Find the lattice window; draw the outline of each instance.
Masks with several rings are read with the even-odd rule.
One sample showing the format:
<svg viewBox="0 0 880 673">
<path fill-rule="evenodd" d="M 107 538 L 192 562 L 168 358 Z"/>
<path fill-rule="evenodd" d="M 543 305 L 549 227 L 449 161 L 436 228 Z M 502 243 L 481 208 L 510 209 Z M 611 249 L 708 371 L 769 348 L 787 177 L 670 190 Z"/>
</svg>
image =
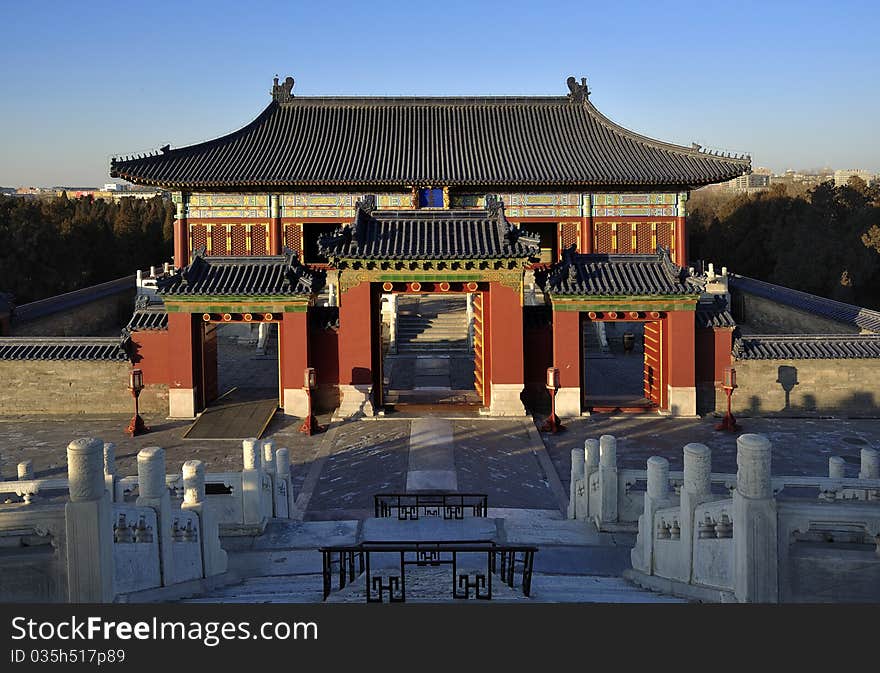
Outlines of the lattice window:
<svg viewBox="0 0 880 673">
<path fill-rule="evenodd" d="M 656 251 L 652 247 L 652 227 L 650 222 L 639 222 L 636 224 L 637 234 L 637 253 L 652 253 Z"/>
<path fill-rule="evenodd" d="M 263 225 L 253 225 L 250 230 L 251 238 L 251 254 L 258 256 L 262 256 L 267 254 L 267 236 L 266 227 Z"/>
<path fill-rule="evenodd" d="M 657 222 L 657 245 L 671 250 L 672 234 L 674 223 L 666 221 L 668 222 Z"/>
<path fill-rule="evenodd" d="M 613 253 L 612 234 L 612 224 L 609 222 L 597 222 L 594 227 L 595 235 L 595 242 L 594 251 L 597 253 Z"/>
<path fill-rule="evenodd" d="M 578 234 L 580 224 L 572 222 L 566 222 L 561 224 L 561 241 L 563 250 L 568 248 L 574 244 L 577 249 L 579 237 Z"/>
<path fill-rule="evenodd" d="M 226 227 L 223 225 L 215 225 L 210 228 L 211 246 L 211 254 L 217 256 L 224 256 L 229 255 L 227 241 L 228 239 Z"/>
<path fill-rule="evenodd" d="M 192 225 L 190 230 L 191 232 L 191 250 L 193 253 L 201 248 L 206 248 L 208 239 L 207 232 L 207 228 L 203 225 Z"/>
<path fill-rule="evenodd" d="M 230 234 L 232 250 L 232 255 L 237 256 L 244 256 L 249 255 L 247 236 L 247 228 L 243 225 L 232 225 Z"/>
<path fill-rule="evenodd" d="M 284 247 L 288 248 L 298 253 L 302 253 L 302 231 L 300 226 L 296 224 L 288 224 L 284 226 Z"/>
</svg>

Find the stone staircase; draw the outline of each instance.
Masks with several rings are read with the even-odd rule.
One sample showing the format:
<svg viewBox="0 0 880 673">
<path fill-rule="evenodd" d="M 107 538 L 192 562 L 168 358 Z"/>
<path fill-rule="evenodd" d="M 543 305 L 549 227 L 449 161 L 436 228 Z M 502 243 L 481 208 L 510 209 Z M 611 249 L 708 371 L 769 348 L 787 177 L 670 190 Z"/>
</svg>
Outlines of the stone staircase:
<svg viewBox="0 0 880 673">
<path fill-rule="evenodd" d="M 399 301 L 397 331 L 398 353 L 412 353 L 445 351 L 460 352 L 468 351 L 468 329 L 466 304 L 463 296 L 453 297 L 420 296 L 418 297 L 402 297 Z"/>
<path fill-rule="evenodd" d="M 633 535 L 600 533 L 582 522 L 562 518 L 558 512 L 539 510 L 497 510 L 489 508 L 489 521 L 495 520 L 504 540 L 512 544 L 534 544 L 538 545 L 530 597 L 524 597 L 519 589 L 519 576 L 512 590 L 493 575 L 493 602 L 542 603 L 680 603 L 685 601 L 638 588 L 619 576 L 628 565 L 629 550 L 634 542 Z M 251 541 L 225 539 L 231 572 L 241 578 L 240 582 L 215 589 L 207 594 L 182 601 L 193 603 L 322 603 L 322 559 L 316 547 L 323 545 L 352 544 L 362 537 L 364 524 L 354 521 L 272 522 L 264 535 Z M 449 568 L 411 567 L 407 568 L 407 602 L 451 602 Z M 329 603 L 363 603 L 365 599 L 364 578 L 362 574 L 340 591 L 335 591 L 327 598 Z M 374 573 L 382 574 L 381 563 L 376 562 Z"/>
</svg>

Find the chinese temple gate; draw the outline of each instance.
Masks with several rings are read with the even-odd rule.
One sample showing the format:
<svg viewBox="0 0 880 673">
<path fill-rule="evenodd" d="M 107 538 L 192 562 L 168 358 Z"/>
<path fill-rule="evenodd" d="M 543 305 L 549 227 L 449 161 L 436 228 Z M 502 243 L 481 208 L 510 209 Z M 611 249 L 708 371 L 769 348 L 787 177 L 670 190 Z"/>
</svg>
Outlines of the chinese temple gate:
<svg viewBox="0 0 880 673">
<path fill-rule="evenodd" d="M 476 393 L 486 414 L 521 415 L 549 365 L 560 367 L 559 414 L 576 415 L 590 408 L 615 407 L 586 395 L 592 371 L 584 335 L 604 334 L 618 323 L 636 326 L 642 338 L 642 385 L 634 393 L 642 406 L 673 414 L 694 415 L 698 387 L 714 386 L 720 379 L 719 351 L 731 340 L 722 316 L 727 306 L 706 294 L 705 282 L 687 271 L 686 200 L 691 188 L 730 179 L 750 170 L 749 158 L 719 155 L 646 138 L 612 123 L 591 104 L 585 80 L 568 79 L 568 95 L 549 97 L 421 98 L 295 97 L 292 77 L 273 86 L 271 103 L 254 121 L 228 136 L 139 158 L 113 159 L 111 176 L 173 190 L 176 205 L 174 271 L 158 280 L 160 303 L 148 310 L 167 312 L 167 331 L 132 334 L 148 382 L 168 384 L 171 416 L 194 417 L 217 396 L 216 350 L 210 325 L 233 322 L 268 323 L 278 327 L 279 406 L 288 414 L 305 414 L 304 368 L 317 367 L 319 387 L 343 417 L 374 413 L 383 407 L 383 317 L 379 306 L 400 294 L 466 296 Z"/>
</svg>

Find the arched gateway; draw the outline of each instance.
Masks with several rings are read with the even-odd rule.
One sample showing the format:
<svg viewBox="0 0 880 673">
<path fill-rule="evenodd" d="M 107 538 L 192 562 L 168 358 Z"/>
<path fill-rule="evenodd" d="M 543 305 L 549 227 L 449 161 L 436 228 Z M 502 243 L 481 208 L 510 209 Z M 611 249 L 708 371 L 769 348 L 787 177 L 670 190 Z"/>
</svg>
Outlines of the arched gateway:
<svg viewBox="0 0 880 673">
<path fill-rule="evenodd" d="M 591 408 L 649 408 L 681 414 L 696 413 L 698 388 L 712 394 L 720 378 L 718 353 L 729 347 L 730 330 L 712 316 L 726 311 L 725 303 L 707 293 L 706 282 L 686 272 L 685 202 L 690 188 L 730 179 L 748 171 L 750 161 L 652 140 L 616 125 L 593 108 L 585 82 L 569 78 L 569 95 L 554 97 L 446 98 L 313 98 L 293 96 L 291 82 L 273 86 L 271 103 L 252 123 L 222 138 L 144 157 L 112 160 L 111 176 L 172 189 L 177 207 L 174 271 L 158 280 L 158 295 L 169 318 L 164 334 L 132 332 L 132 340 L 148 383 L 167 383 L 171 416 L 193 417 L 219 394 L 214 324 L 259 323 L 277 330 L 278 404 L 289 414 L 305 413 L 304 368 L 317 367 L 320 392 L 339 404 L 339 415 L 371 414 L 383 403 L 383 344 L 379 303 L 400 294 L 469 296 L 474 389 L 487 414 L 523 415 L 523 397 L 541 393 L 544 368 L 553 365 L 561 369 L 560 414 L 570 416 Z M 629 355 L 634 341 L 641 360 L 614 360 L 619 327 Z M 619 377 L 623 397 L 607 392 Z"/>
</svg>

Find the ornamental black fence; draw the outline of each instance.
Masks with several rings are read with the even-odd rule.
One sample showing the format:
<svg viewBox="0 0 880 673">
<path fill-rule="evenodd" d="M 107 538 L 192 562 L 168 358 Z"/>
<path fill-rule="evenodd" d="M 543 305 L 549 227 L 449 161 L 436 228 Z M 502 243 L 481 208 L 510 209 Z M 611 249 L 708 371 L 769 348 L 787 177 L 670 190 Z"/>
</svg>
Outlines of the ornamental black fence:
<svg viewBox="0 0 880 673">
<path fill-rule="evenodd" d="M 477 541 L 419 541 L 367 542 L 352 546 L 320 547 L 323 561 L 323 597 L 325 601 L 333 590 L 333 575 L 338 577 L 337 591 L 364 575 L 366 603 L 383 603 L 386 596 L 389 603 L 406 602 L 406 570 L 407 566 L 428 567 L 452 566 L 451 598 L 456 599 L 469 599 L 473 590 L 474 599 L 491 600 L 493 576 L 498 575 L 499 579 L 510 588 L 514 588 L 518 576 L 523 595 L 528 597 L 530 592 L 536 546 L 522 545 L 514 546 L 481 540 Z M 396 574 L 389 573 L 387 562 L 381 575 L 375 572 L 376 564 L 371 562 L 374 554 L 381 554 L 386 561 L 389 556 L 395 557 L 392 567 Z M 479 567 L 474 567 L 472 561 L 465 570 L 461 562 L 462 553 L 482 559 Z"/>
<path fill-rule="evenodd" d="M 434 494 L 403 494 L 392 493 L 374 495 L 374 516 L 378 518 L 388 518 L 396 515 L 399 520 L 416 520 L 422 517 L 441 517 L 445 519 L 463 519 L 467 515 L 486 518 L 488 509 L 488 499 L 486 494 L 438 493 Z"/>
</svg>

